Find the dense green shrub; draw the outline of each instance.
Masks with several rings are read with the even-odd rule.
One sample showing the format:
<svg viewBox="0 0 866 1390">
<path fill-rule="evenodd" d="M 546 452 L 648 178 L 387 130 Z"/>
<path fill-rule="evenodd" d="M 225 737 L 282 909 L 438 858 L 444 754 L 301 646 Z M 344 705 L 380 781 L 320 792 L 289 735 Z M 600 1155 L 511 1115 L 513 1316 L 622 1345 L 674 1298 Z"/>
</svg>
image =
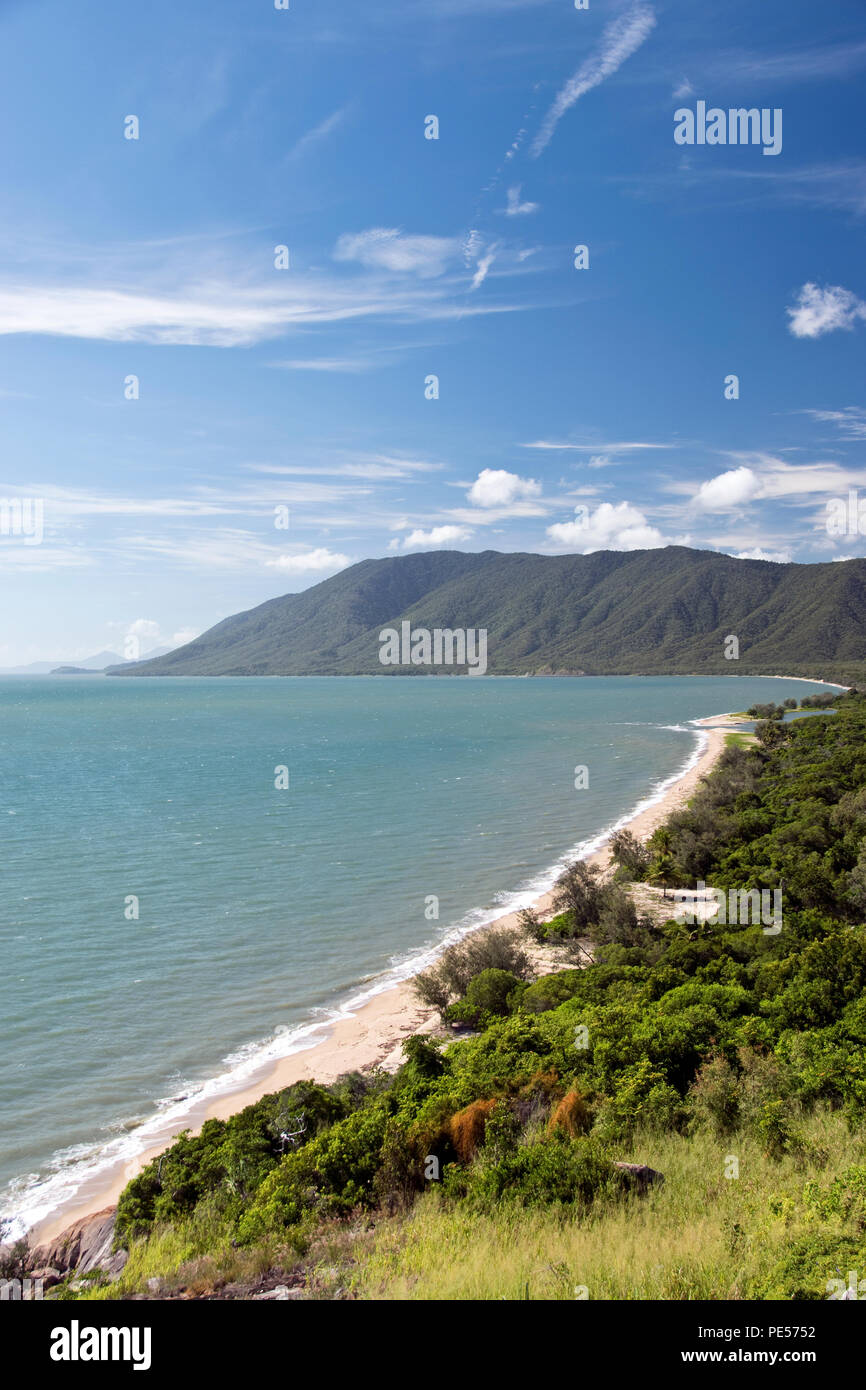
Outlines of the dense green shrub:
<svg viewBox="0 0 866 1390">
<path fill-rule="evenodd" d="M 472 979 L 463 998 L 447 1009 L 446 1018 L 447 1022 L 461 1022 L 474 1028 L 485 1027 L 495 1018 L 505 1016 L 513 1012 L 527 986 L 511 972 L 497 969 L 486 969 Z"/>
</svg>

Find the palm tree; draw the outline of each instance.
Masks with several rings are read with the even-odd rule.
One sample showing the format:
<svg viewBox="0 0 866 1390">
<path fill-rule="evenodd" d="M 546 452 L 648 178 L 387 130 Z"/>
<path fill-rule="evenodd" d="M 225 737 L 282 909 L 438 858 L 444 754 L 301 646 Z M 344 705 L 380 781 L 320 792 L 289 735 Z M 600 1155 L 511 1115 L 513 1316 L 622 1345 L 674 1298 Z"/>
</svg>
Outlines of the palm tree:
<svg viewBox="0 0 866 1390">
<path fill-rule="evenodd" d="M 652 863 L 647 874 L 647 882 L 653 885 L 661 885 L 663 889 L 663 897 L 666 897 L 667 886 L 674 886 L 678 877 L 676 864 L 670 852 L 661 852 Z"/>
</svg>

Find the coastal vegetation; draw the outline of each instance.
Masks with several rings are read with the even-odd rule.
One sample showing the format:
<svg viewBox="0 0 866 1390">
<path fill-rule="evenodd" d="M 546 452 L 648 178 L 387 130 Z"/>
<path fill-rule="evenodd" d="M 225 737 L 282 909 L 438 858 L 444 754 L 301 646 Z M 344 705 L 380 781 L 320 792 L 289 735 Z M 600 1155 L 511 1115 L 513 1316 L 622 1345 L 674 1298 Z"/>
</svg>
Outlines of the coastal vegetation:
<svg viewBox="0 0 866 1390">
<path fill-rule="evenodd" d="M 118 1283 L 93 1282 L 80 1297 L 114 1297 L 143 1292 L 204 1296 L 275 1271 L 309 1297 L 405 1298 L 826 1299 L 829 1281 L 866 1266 L 866 698 L 853 691 L 832 701 L 832 715 L 771 724 L 779 738 L 725 749 L 690 801 L 642 844 L 623 831 L 611 843 L 617 871 L 605 882 L 586 864 L 569 865 L 559 882 L 552 921 L 524 912 L 522 936 L 491 931 L 466 939 L 419 979 L 419 992 L 443 1016 L 445 1036 L 410 1036 L 398 1072 L 346 1076 L 333 1086 L 302 1082 L 178 1140 L 126 1186 L 118 1206 L 117 1239 L 131 1250 Z M 675 919 L 668 890 L 781 890 L 782 928 Z M 530 944 L 559 954 L 557 967 L 539 976 L 529 967 Z M 629 1165 L 647 1165 L 665 1180 L 641 1185 Z"/>
</svg>

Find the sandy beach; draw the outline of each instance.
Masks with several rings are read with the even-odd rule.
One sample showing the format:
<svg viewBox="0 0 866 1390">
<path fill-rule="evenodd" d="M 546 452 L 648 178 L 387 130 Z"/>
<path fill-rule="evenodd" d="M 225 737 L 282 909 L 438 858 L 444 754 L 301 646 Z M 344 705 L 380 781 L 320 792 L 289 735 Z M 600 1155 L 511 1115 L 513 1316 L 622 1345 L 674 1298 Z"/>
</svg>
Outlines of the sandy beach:
<svg viewBox="0 0 866 1390">
<path fill-rule="evenodd" d="M 224 1119 L 264 1096 L 307 1078 L 328 1084 L 344 1073 L 378 1067 L 394 1071 L 402 1061 L 402 1041 L 412 1034 L 439 1028 L 438 1014 L 420 1005 L 409 981 L 378 994 L 355 1013 L 331 1024 L 327 1036 L 310 1048 L 267 1064 L 236 1088 L 187 1111 L 182 1123 L 176 1123 L 155 1145 L 109 1171 L 102 1172 L 80 1188 L 74 1201 L 61 1207 L 29 1231 L 31 1244 L 47 1242 L 76 1220 L 115 1204 L 126 1183 L 171 1142 L 172 1135 L 185 1128 L 196 1132 L 207 1118 Z M 668 786 L 662 797 L 627 821 L 627 827 L 639 840 L 646 840 L 671 813 L 689 802 L 699 782 L 711 769 L 725 745 L 725 733 L 735 728 L 737 722 L 724 713 L 698 721 L 707 732 L 707 743 L 694 765 Z M 517 929 L 517 912 L 507 913 L 478 930 L 488 931 L 494 928 Z M 605 870 L 610 864 L 609 850 L 604 846 L 587 856 L 587 860 Z M 533 905 L 543 918 L 552 914 L 552 891 L 541 895 Z"/>
</svg>

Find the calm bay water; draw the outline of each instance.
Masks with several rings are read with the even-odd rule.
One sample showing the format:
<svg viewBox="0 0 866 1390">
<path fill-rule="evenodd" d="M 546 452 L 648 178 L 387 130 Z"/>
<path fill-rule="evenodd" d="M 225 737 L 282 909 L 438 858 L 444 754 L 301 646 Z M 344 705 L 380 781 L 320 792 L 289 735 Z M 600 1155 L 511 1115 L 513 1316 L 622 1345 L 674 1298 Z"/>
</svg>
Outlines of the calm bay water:
<svg viewBox="0 0 866 1390">
<path fill-rule="evenodd" d="M 401 678 L 178 680 L 71 678 L 0 680 L 0 734 L 3 891 L 0 909 L 0 1212 L 14 1232 L 70 1196 L 83 1175 L 112 1155 L 133 1154 L 166 1101 L 205 1085 L 213 1094 L 244 1069 L 316 1039 L 309 1028 L 422 966 L 432 948 L 542 891 L 565 855 L 593 841 L 696 755 L 700 735 L 688 722 L 705 715 L 815 691 L 815 683 L 749 678 L 441 679 Z M 573 789 L 577 764 L 589 767 L 589 789 Z M 425 902 L 433 894 L 439 899 L 439 921 L 425 919 Z M 275 768 L 289 768 L 289 790 L 275 787 Z"/>
</svg>

